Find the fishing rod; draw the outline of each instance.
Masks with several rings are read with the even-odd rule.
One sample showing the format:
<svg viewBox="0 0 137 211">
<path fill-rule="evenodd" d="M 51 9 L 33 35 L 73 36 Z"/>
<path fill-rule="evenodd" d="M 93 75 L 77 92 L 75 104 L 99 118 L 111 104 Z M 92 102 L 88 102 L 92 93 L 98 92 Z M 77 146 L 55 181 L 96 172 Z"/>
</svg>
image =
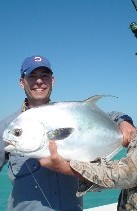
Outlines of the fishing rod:
<svg viewBox="0 0 137 211">
<path fill-rule="evenodd" d="M 130 29 L 136 38 L 137 38 L 137 22 L 132 22 L 130 25 Z M 135 0 L 131 0 L 132 3 L 136 11 L 137 11 L 137 2 L 136 4 Z M 137 55 L 137 53 L 134 54 Z"/>
<path fill-rule="evenodd" d="M 131 2 L 132 2 L 135 9 L 137 12 L 137 5 L 135 1 L 136 0 L 131 0 Z"/>
<path fill-rule="evenodd" d="M 130 28 L 135 37 L 137 38 L 137 23 L 136 22 L 132 22 L 130 25 Z M 135 1 L 136 0 L 131 0 L 132 3 L 136 11 L 137 11 L 137 5 Z"/>
</svg>

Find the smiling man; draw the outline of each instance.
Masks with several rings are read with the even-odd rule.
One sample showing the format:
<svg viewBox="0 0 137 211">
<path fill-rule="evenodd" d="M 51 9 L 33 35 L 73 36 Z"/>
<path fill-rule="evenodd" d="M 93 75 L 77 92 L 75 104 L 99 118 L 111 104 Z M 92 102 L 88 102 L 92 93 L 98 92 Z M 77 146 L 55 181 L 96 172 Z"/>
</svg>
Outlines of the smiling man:
<svg viewBox="0 0 137 211">
<path fill-rule="evenodd" d="M 16 118 L 20 113 L 37 106 L 43 105 L 49 103 L 53 85 L 54 83 L 54 79 L 52 69 L 48 59 L 42 56 L 36 55 L 26 58 L 23 62 L 21 69 L 21 73 L 20 84 L 24 91 L 25 91 L 26 97 L 25 101 L 23 103 L 22 108 L 5 119 L 0 122 L 0 170 L 8 160 L 9 164 L 8 174 L 10 179 L 13 186 L 8 202 L 8 206 L 7 211 L 49 211 L 53 210 L 60 211 L 79 211 L 83 210 L 83 204 L 82 197 L 76 197 L 76 192 L 78 188 L 78 180 L 75 176 L 64 175 L 58 172 L 53 171 L 47 168 L 42 167 L 37 159 L 28 158 L 27 156 L 14 155 L 13 153 L 5 154 L 2 139 L 3 132 L 12 120 Z M 112 112 L 110 115 L 113 120 L 117 122 L 122 132 L 127 143 L 130 141 L 132 132 L 133 132 L 132 119 L 128 116 L 118 112 Z"/>
<path fill-rule="evenodd" d="M 0 151 L 0 168 L 2 169 L 3 165 L 9 160 L 9 169 L 8 171 L 9 177 L 13 185 L 13 188 L 8 201 L 8 211 L 31 211 L 29 210 L 38 211 L 36 210 L 42 211 L 46 210 L 47 211 L 55 210 L 62 211 L 79 211 L 83 210 L 83 205 L 82 198 L 77 198 L 75 194 L 78 187 L 78 179 L 74 177 L 70 176 L 65 176 L 59 173 L 55 173 L 54 171 L 41 167 L 39 161 L 36 159 L 29 158 L 24 156 L 15 155 L 11 153 L 7 156 L 4 155 L 4 151 L 1 146 Z M 0 140 L 2 139 L 2 135 L 4 130 L 8 124 L 22 112 L 24 112 L 28 109 L 45 104 L 49 103 L 53 85 L 54 83 L 54 78 L 50 63 L 46 58 L 42 56 L 36 55 L 37 56 L 32 56 L 25 59 L 21 67 L 21 75 L 20 82 L 21 88 L 25 91 L 26 97 L 24 101 L 21 109 L 13 114 L 9 117 L 0 122 Z"/>
</svg>

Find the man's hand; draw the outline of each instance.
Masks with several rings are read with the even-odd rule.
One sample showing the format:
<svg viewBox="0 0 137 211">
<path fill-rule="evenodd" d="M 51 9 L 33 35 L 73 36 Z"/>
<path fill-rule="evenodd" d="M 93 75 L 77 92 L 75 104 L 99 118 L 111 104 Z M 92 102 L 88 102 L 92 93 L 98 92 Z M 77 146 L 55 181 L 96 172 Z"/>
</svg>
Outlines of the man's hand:
<svg viewBox="0 0 137 211">
<path fill-rule="evenodd" d="M 119 128 L 121 131 L 123 135 L 123 140 L 122 144 L 124 147 L 128 147 L 128 145 L 132 139 L 136 129 L 134 128 L 136 127 L 134 127 L 129 123 L 125 121 L 124 121 L 119 124 Z"/>
<path fill-rule="evenodd" d="M 64 158 L 60 156 L 57 151 L 57 146 L 55 142 L 56 141 L 50 141 L 49 144 L 50 156 L 45 158 L 40 159 L 39 161 L 41 166 L 49 168 L 55 171 L 57 171 L 61 173 L 69 175 L 73 175 L 73 176 L 75 175 L 69 164 L 69 162 L 67 162 L 67 161 L 63 159 Z"/>
<path fill-rule="evenodd" d="M 60 168 L 61 170 L 63 163 L 66 161 L 58 154 L 57 149 L 57 147 L 55 141 L 51 141 L 50 140 L 49 145 L 50 156 L 42 159 L 40 159 L 40 162 L 41 166 L 49 168 L 52 168 L 50 169 L 57 171 L 55 170 L 60 171 Z"/>
</svg>

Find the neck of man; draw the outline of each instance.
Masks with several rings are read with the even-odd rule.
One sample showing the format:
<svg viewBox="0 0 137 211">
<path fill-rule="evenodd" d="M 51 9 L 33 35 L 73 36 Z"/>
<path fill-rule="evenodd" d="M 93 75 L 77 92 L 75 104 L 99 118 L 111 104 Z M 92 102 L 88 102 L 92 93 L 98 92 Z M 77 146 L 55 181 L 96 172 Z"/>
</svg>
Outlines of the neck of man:
<svg viewBox="0 0 137 211">
<path fill-rule="evenodd" d="M 37 100 L 31 101 L 28 99 L 28 108 L 31 108 L 43 105 L 49 103 L 50 99 L 49 98 L 47 99 L 41 100 L 35 101 Z"/>
</svg>

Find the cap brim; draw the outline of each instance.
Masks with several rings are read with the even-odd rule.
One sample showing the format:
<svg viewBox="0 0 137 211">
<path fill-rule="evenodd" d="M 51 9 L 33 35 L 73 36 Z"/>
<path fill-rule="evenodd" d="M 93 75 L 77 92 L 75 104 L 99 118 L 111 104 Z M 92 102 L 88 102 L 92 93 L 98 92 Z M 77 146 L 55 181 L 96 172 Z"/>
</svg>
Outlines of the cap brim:
<svg viewBox="0 0 137 211">
<path fill-rule="evenodd" d="M 46 66 L 40 65 L 36 65 L 34 66 L 30 68 L 29 68 L 25 71 L 24 72 L 25 75 L 28 75 L 36 69 L 41 67 L 42 68 L 46 69 L 46 71 L 47 71 L 52 74 L 53 74 L 52 70 L 48 67 Z"/>
</svg>

